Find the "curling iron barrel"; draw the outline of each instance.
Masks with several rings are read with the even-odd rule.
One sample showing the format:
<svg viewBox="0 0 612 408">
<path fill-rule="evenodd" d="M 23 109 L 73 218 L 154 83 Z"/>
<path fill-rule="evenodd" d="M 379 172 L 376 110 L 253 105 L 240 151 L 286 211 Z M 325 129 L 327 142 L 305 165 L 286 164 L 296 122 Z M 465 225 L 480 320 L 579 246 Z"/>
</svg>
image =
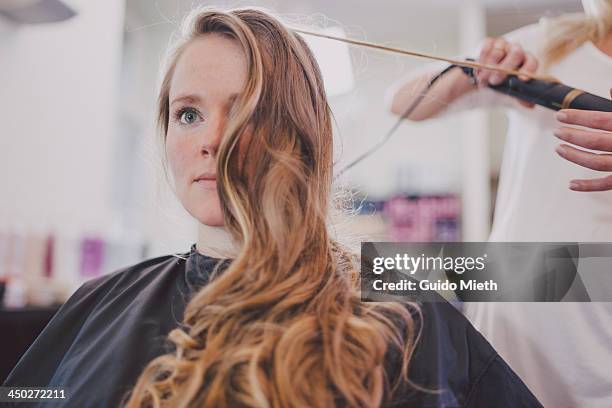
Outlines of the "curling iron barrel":
<svg viewBox="0 0 612 408">
<path fill-rule="evenodd" d="M 489 85 L 490 88 L 496 91 L 510 95 L 531 103 L 537 104 L 553 110 L 568 109 L 575 109 L 612 112 L 612 100 L 600 97 L 589 93 L 563 84 L 559 82 L 547 81 L 536 79 L 531 79 L 524 81 L 513 75 L 508 75 L 504 81 L 498 85 Z M 474 78 L 473 68 L 468 67 L 461 67 L 466 74 Z"/>
</svg>

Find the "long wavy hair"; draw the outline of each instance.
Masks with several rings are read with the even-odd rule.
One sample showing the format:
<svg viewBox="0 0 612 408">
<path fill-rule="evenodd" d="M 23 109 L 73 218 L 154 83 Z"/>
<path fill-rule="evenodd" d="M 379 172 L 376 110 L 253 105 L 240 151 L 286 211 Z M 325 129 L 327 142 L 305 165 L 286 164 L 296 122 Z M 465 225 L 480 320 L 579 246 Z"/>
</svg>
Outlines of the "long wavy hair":
<svg viewBox="0 0 612 408">
<path fill-rule="evenodd" d="M 378 407 L 401 381 L 408 381 L 408 364 L 418 337 L 417 322 L 418 306 L 395 303 L 369 303 L 360 301 L 358 265 L 354 254 L 332 237 L 328 229 L 332 171 L 332 120 L 319 68 L 306 43 L 267 12 L 254 9 L 219 10 L 199 7 L 184 22 L 181 36 L 171 48 L 161 84 L 158 102 L 159 127 L 165 139 L 169 117 L 169 87 L 178 56 L 194 38 L 212 33 L 224 36 L 240 44 L 246 56 L 248 71 L 246 87 L 229 118 L 219 147 L 217 163 L 217 186 L 226 228 L 240 246 L 240 252 L 220 274 L 193 295 L 186 307 L 183 323 L 168 335 L 174 351 L 153 359 L 141 374 L 126 403 L 127 407 L 178 407 L 195 406 L 218 407 L 330 407 L 339 405 Z M 401 375 L 389 379 L 384 364 L 386 353 L 395 348 L 401 356 Z"/>
<path fill-rule="evenodd" d="M 547 71 L 551 65 L 559 61 L 586 42 L 590 41 L 596 44 L 605 37 L 612 28 L 612 0 L 582 0 L 583 5 L 585 10 L 585 14 L 570 15 L 562 16 L 555 19 L 548 24 L 547 37 L 549 40 L 544 46 L 542 53 L 542 70 Z"/>
</svg>

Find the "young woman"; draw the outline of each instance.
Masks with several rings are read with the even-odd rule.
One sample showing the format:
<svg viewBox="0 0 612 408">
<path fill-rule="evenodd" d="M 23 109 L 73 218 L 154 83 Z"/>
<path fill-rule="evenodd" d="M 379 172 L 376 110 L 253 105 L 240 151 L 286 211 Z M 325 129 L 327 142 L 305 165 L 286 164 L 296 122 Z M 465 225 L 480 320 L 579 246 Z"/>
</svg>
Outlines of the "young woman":
<svg viewBox="0 0 612 408">
<path fill-rule="evenodd" d="M 507 108 L 508 128 L 494 219 L 490 240 L 505 242 L 612 242 L 612 191 L 607 186 L 612 185 L 599 170 L 612 170 L 608 156 L 582 153 L 554 137 L 555 130 L 562 140 L 603 151 L 608 150 L 603 135 L 596 136 L 600 144 L 593 144 L 594 137 L 568 128 L 561 129 L 553 111 L 541 107 L 523 106 L 515 99 L 488 89 L 487 85 L 500 83 L 505 77 L 487 69 L 478 73 L 479 86 L 475 85 L 458 68 L 439 80 L 409 119 L 423 120 L 474 108 L 500 106 Z M 545 406 L 558 407 L 612 407 L 610 372 L 612 365 L 612 303 L 593 303 L 528 304 L 524 303 L 470 303 L 464 308 L 471 320 L 516 371 Z M 502 37 L 486 39 L 480 50 L 479 61 L 512 69 L 549 74 L 562 82 L 608 98 L 612 77 L 612 0 L 583 0 L 585 13 L 566 15 L 521 28 Z M 421 90 L 425 81 L 441 69 L 429 66 L 426 74 L 415 73 L 392 90 L 392 111 L 400 115 Z M 579 263 L 589 265 L 590 276 L 596 271 L 604 276 L 611 267 L 582 258 Z M 579 116 L 597 116 L 599 124 L 591 127 L 607 130 L 601 119 L 607 114 L 582 112 Z M 577 123 L 575 111 L 567 121 Z M 572 161 L 586 166 L 579 168 Z"/>
<path fill-rule="evenodd" d="M 249 9 L 226 12 L 199 8 L 187 18 L 181 37 L 170 52 L 159 95 L 159 122 L 176 196 L 200 225 L 197 242 L 187 254 L 151 259 L 85 284 L 69 299 L 12 372 L 5 386 L 66 387 L 66 406 L 203 406 L 207 407 L 460 406 L 541 406 L 526 387 L 490 346 L 453 307 L 445 303 L 412 304 L 360 302 L 356 257 L 334 239 L 328 226 L 332 172 L 332 132 L 330 112 L 318 66 L 304 41 L 267 13 Z"/>
</svg>

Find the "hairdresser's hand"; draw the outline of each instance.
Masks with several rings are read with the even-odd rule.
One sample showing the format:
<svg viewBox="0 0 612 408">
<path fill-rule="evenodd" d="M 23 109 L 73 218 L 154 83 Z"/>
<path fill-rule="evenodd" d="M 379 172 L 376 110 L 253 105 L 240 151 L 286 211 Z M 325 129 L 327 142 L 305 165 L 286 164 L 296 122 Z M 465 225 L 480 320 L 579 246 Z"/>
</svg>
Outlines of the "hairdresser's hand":
<svg viewBox="0 0 612 408">
<path fill-rule="evenodd" d="M 534 55 L 524 50 L 520 45 L 509 42 L 501 37 L 499 38 L 487 38 L 484 42 L 479 57 L 478 62 L 490 65 L 498 65 L 502 68 L 531 74 L 535 73 L 538 67 L 538 61 Z M 483 69 L 476 69 L 475 73 L 479 86 L 498 85 L 508 76 L 502 72 Z M 531 108 L 534 104 L 519 100 L 522 105 Z M 528 77 L 520 76 L 519 78 L 523 80 L 528 80 Z"/>
<path fill-rule="evenodd" d="M 592 150 L 603 152 L 612 152 L 612 112 L 604 112 L 568 109 L 557 112 L 557 118 L 561 123 L 584 126 L 591 129 L 583 130 L 562 126 L 555 130 L 554 135 L 566 142 Z M 606 153 L 594 153 L 580 150 L 566 144 L 561 144 L 556 149 L 557 153 L 562 157 L 581 166 L 600 171 L 612 172 L 612 154 Z M 571 180 L 570 189 L 577 191 L 603 191 L 612 190 L 612 174 L 601 178 L 585 180 Z M 612 88 L 610 92 L 612 98 Z"/>
</svg>

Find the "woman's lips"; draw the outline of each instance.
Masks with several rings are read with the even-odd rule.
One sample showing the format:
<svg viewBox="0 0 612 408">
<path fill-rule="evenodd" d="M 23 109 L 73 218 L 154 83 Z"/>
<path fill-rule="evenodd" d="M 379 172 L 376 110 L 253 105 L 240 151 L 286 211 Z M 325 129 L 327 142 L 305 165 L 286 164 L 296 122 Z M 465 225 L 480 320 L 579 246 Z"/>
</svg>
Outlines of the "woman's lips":
<svg viewBox="0 0 612 408">
<path fill-rule="evenodd" d="M 205 188 L 216 188 L 216 179 L 208 178 L 201 178 L 203 179 L 198 179 L 194 182 L 198 185 Z"/>
<path fill-rule="evenodd" d="M 206 171 L 195 177 L 194 182 L 198 185 L 204 188 L 211 189 L 215 189 L 216 187 L 216 173 L 213 171 Z"/>
</svg>

